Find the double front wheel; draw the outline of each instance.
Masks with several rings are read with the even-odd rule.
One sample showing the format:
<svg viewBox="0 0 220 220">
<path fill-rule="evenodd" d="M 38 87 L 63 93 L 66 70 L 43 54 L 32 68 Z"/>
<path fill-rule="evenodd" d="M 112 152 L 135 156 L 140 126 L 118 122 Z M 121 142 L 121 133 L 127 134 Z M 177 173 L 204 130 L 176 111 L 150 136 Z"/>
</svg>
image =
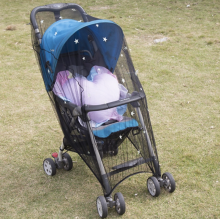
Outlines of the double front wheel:
<svg viewBox="0 0 220 220">
<path fill-rule="evenodd" d="M 149 192 L 151 196 L 155 197 L 159 196 L 160 192 L 160 187 L 163 186 L 167 192 L 171 193 L 174 192 L 175 188 L 175 181 L 173 177 L 170 173 L 167 172 L 162 175 L 162 178 L 157 179 L 157 178 L 153 176 L 148 178 L 147 183 L 147 187 Z"/>
<path fill-rule="evenodd" d="M 126 210 L 125 201 L 123 196 L 122 193 L 119 192 L 114 195 L 114 203 L 112 199 L 111 200 L 111 201 L 106 198 L 103 196 L 99 196 L 96 201 L 97 209 L 98 213 L 101 218 L 106 218 L 108 214 L 108 207 L 116 206 L 115 207 L 116 212 L 120 215 L 122 215 L 124 214 Z M 112 201 L 114 205 L 111 206 L 110 204 Z"/>
</svg>

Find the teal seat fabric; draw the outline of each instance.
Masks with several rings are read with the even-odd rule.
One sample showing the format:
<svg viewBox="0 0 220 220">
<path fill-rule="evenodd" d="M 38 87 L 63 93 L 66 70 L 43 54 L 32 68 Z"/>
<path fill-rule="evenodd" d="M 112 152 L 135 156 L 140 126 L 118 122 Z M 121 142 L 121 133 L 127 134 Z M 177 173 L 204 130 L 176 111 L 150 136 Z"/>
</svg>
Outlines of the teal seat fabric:
<svg viewBox="0 0 220 220">
<path fill-rule="evenodd" d="M 103 125 L 97 128 L 93 128 L 93 134 L 98 137 L 101 138 L 106 138 L 112 134 L 113 133 L 125 130 L 125 129 L 130 128 L 138 127 L 138 122 L 134 119 L 128 117 L 124 117 L 124 119 L 122 121 L 113 123 L 108 125 Z"/>
</svg>

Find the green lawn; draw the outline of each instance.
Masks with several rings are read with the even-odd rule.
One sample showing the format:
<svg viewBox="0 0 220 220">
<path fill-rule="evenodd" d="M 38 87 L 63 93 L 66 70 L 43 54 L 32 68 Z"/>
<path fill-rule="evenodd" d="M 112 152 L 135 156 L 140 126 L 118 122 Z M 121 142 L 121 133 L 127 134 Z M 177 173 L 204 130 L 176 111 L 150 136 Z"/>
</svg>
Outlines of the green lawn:
<svg viewBox="0 0 220 220">
<path fill-rule="evenodd" d="M 125 198 L 127 211 L 123 216 L 118 216 L 114 209 L 109 210 L 108 218 L 220 218 L 220 80 L 219 71 L 220 55 L 220 2 L 216 0 L 199 0 L 195 1 L 171 0 L 89 0 L 81 1 L 74 1 L 83 7 L 87 13 L 95 17 L 112 20 L 121 26 L 124 31 L 130 49 L 134 64 L 148 99 L 149 109 L 160 161 L 162 172 L 170 171 L 176 180 L 176 191 L 172 194 L 168 194 L 163 189 L 159 198 L 152 198 L 147 191 L 146 182 L 149 175 L 139 174 L 125 181 L 115 190 L 122 192 Z M 74 161 L 73 168 L 69 173 L 59 169 L 54 177 L 45 176 L 42 165 L 43 160 L 59 148 L 63 135 L 49 101 L 32 48 L 29 21 L 30 12 L 35 7 L 61 1 L 37 0 L 0 0 L 0 7 L 0 131 L 0 218 L 98 218 L 95 201 L 98 195 L 102 195 L 102 189 L 95 178 L 77 154 L 70 153 Z M 153 40 L 167 37 L 168 41 L 161 43 L 155 44 Z M 5 29 L 10 25 L 14 25 L 17 29 L 12 31 Z"/>
</svg>

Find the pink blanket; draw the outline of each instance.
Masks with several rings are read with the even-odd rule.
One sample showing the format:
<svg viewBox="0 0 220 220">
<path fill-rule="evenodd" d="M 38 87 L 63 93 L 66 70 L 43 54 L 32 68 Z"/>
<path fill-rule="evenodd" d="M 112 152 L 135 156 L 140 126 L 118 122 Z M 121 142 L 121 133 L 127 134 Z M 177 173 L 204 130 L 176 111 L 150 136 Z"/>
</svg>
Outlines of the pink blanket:
<svg viewBox="0 0 220 220">
<path fill-rule="evenodd" d="M 54 93 L 64 99 L 67 99 L 78 106 L 81 106 L 85 104 L 90 105 L 98 105 L 119 100 L 120 98 L 120 90 L 117 78 L 107 69 L 103 67 L 98 66 L 94 66 L 91 70 L 89 75 L 87 78 L 78 74 L 73 75 L 68 71 L 62 71 L 57 74 L 57 78 L 53 90 Z M 124 118 L 119 113 L 118 115 L 117 108 L 113 108 L 105 110 L 92 112 L 89 113 L 90 119 L 97 124 L 101 125 L 103 123 L 111 119 L 114 119 L 120 121 Z"/>
</svg>

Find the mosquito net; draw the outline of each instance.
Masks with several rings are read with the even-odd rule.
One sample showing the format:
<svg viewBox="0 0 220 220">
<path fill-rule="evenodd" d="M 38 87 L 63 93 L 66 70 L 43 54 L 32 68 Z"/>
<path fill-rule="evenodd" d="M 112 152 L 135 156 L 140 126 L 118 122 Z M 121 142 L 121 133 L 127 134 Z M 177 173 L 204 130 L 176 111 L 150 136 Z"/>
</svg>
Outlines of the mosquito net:
<svg viewBox="0 0 220 220">
<path fill-rule="evenodd" d="M 131 175 L 141 172 L 154 172 L 153 159 L 152 155 L 158 159 L 147 104 L 146 98 L 142 98 L 140 101 L 133 103 L 120 104 L 96 111 L 89 111 L 87 118 L 83 111 L 83 107 L 88 106 L 99 106 L 110 103 L 121 102 L 140 93 L 144 94 L 143 88 L 136 74 L 130 55 L 128 46 L 121 28 L 113 22 L 105 20 L 96 20 L 89 16 L 90 22 L 84 22 L 80 13 L 75 9 L 66 9 L 56 13 L 48 11 L 38 12 L 36 18 L 42 38 L 40 44 L 36 37 L 34 29 L 32 27 L 32 42 L 48 94 L 64 134 L 64 139 L 65 149 L 77 152 L 85 162 L 103 186 L 100 170 L 94 150 L 94 142 L 96 143 L 104 165 L 112 190 L 121 181 Z M 147 132 L 152 146 L 152 152 L 149 152 L 149 144 L 146 140 L 145 128 Z M 91 127 L 92 135 L 88 133 L 88 120 Z"/>
</svg>

